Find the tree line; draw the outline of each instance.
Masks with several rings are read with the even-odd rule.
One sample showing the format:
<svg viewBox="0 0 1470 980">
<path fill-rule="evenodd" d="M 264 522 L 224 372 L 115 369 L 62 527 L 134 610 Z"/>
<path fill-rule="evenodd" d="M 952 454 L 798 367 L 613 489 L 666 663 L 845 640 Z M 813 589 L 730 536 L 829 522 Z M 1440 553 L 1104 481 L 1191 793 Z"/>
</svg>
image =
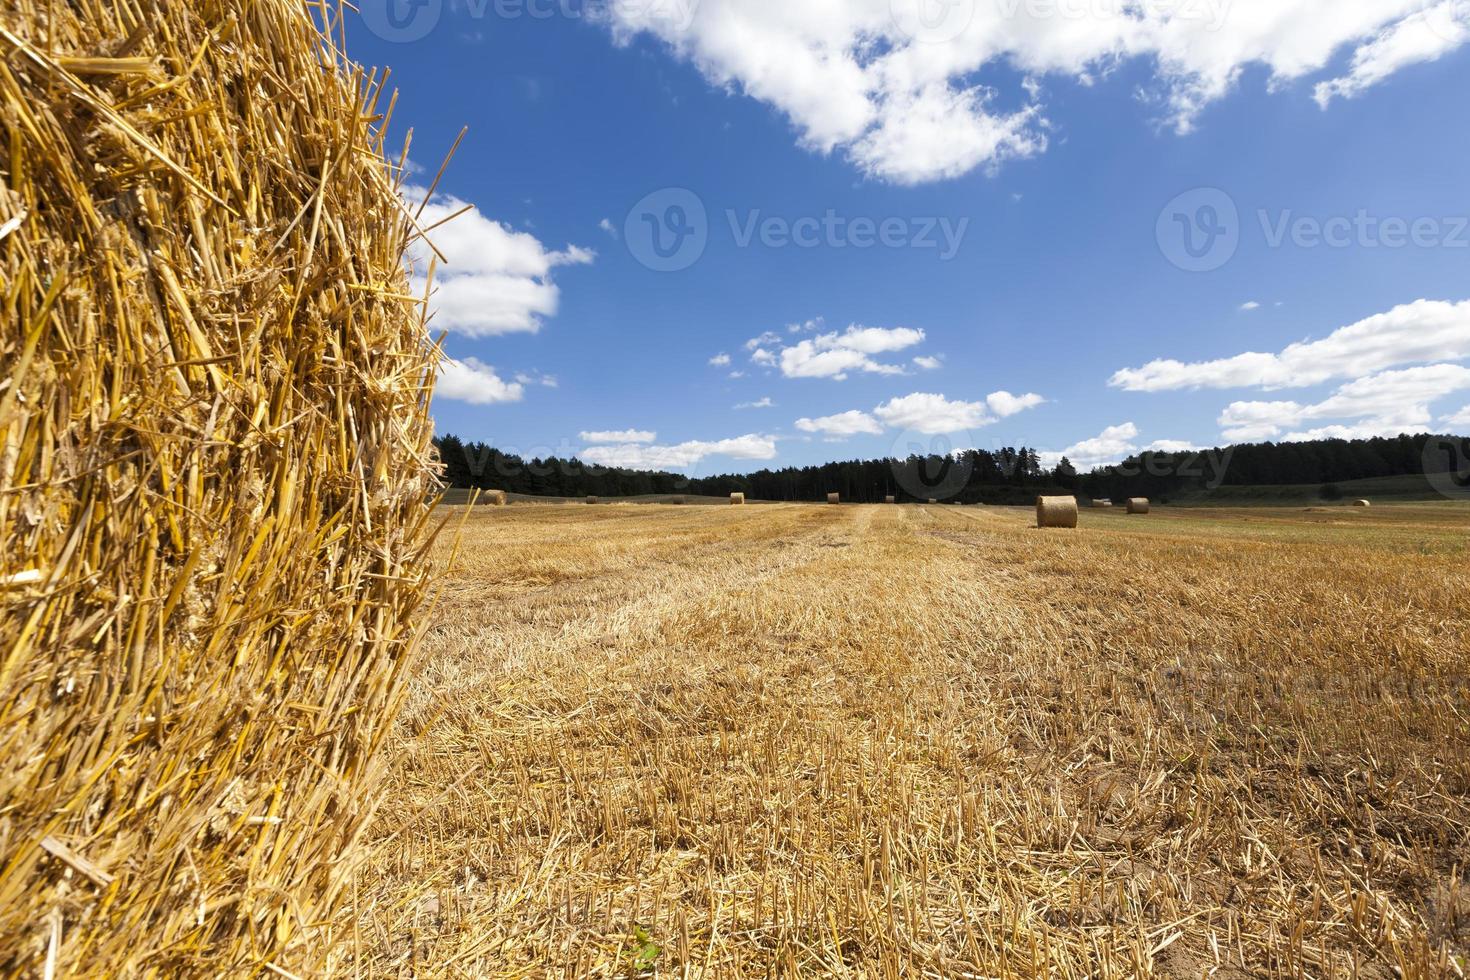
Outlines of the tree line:
<svg viewBox="0 0 1470 980">
<path fill-rule="evenodd" d="M 1263 443 L 1175 453 L 1145 453 L 1081 475 L 1066 458 L 1047 468 L 1034 448 L 1020 447 L 880 459 L 837 461 L 818 465 L 692 478 L 677 473 L 601 467 L 573 458 L 524 458 L 448 434 L 436 440 L 446 485 L 458 489 L 502 490 L 517 494 L 550 497 L 677 495 L 724 496 L 738 491 L 755 500 L 816 501 L 835 491 L 850 502 L 877 503 L 892 495 L 901 502 L 1028 503 L 1041 493 L 1074 493 L 1086 497 L 1120 500 L 1136 495 L 1164 501 L 1173 495 L 1225 486 L 1330 484 L 1368 478 L 1452 471 L 1470 461 L 1470 440 L 1450 440 L 1425 434 L 1363 440 L 1329 440 L 1295 443 Z"/>
</svg>

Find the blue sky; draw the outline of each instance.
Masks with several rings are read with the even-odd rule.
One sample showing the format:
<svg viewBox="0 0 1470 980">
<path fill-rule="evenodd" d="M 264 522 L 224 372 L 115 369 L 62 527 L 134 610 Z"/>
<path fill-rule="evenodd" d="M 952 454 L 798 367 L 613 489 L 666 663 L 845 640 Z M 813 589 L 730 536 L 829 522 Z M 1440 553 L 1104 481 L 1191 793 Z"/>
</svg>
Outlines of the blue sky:
<svg viewBox="0 0 1470 980">
<path fill-rule="evenodd" d="M 425 185 L 462 126 L 470 129 L 427 213 L 434 220 L 474 206 L 431 237 L 449 259 L 432 303 L 450 357 L 434 407 L 438 429 L 519 452 L 712 473 L 949 447 L 1026 444 L 1094 466 L 1146 447 L 1432 430 L 1470 433 L 1470 1 L 1456 0 L 1155 0 L 1121 13 L 1122 0 L 674 0 L 614 0 L 591 8 L 558 0 L 365 0 L 347 22 L 349 52 L 361 63 L 390 66 L 399 92 L 394 137 L 413 129 L 414 184 Z"/>
</svg>

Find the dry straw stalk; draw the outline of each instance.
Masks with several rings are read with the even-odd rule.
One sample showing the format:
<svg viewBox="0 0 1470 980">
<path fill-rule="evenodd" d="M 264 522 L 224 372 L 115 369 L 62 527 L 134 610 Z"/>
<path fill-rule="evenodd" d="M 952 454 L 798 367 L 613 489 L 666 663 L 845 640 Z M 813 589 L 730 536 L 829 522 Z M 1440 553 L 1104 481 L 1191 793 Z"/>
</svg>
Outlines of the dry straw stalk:
<svg viewBox="0 0 1470 980">
<path fill-rule="evenodd" d="M 385 157 L 383 79 L 351 67 L 298 1 L 8 0 L 0 26 L 0 296 L 8 329 L 0 340 L 0 575 L 0 598 L 0 976 L 199 976 L 318 975 L 339 936 L 328 925 L 351 878 L 360 836 L 380 797 L 384 745 L 415 658 L 433 458 L 427 400 L 435 360 L 401 262 L 412 228 Z"/>
<path fill-rule="evenodd" d="M 1072 497 L 1048 497 L 1044 496 L 1037 499 L 1037 528 L 1057 528 L 1074 529 L 1078 527 L 1079 519 L 1079 510 L 1077 500 Z"/>
</svg>

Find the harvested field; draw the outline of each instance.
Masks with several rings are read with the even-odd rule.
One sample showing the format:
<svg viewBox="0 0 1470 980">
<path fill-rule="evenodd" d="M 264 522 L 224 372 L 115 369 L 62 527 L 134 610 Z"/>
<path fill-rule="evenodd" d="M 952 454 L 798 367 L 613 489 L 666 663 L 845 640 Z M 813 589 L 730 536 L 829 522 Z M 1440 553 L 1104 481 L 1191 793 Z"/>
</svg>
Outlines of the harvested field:
<svg viewBox="0 0 1470 980">
<path fill-rule="evenodd" d="M 1449 505 L 1283 510 L 1159 510 L 1148 523 L 1090 510 L 1076 535 L 1037 532 L 1030 509 L 780 506 L 756 508 L 513 508 L 468 514 L 456 560 L 441 548 L 443 597 L 396 741 L 392 791 L 370 835 L 371 860 L 356 873 L 356 908 L 337 924 L 339 974 L 416 977 L 549 976 L 1318 977 L 1458 977 L 1470 948 L 1470 562 L 1470 509 Z"/>
</svg>

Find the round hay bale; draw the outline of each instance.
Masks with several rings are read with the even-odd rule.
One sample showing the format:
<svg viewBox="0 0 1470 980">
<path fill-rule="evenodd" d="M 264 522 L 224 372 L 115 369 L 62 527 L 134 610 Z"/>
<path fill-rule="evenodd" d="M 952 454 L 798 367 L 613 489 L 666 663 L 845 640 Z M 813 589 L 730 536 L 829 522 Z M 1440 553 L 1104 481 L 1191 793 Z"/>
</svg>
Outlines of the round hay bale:
<svg viewBox="0 0 1470 980">
<path fill-rule="evenodd" d="M 1373 506 L 1371 500 L 1361 499 L 1354 502 L 1354 507 L 1361 508 L 1369 508 Z"/>
<path fill-rule="evenodd" d="M 504 507 L 508 505 L 508 496 L 505 490 L 490 490 L 484 492 L 481 498 L 484 505 L 495 507 Z"/>
<path fill-rule="evenodd" d="M 590 495 L 586 499 L 586 505 L 595 505 L 599 504 L 599 497 Z"/>
<path fill-rule="evenodd" d="M 331 970 L 331 929 L 360 861 L 365 819 L 377 811 L 407 681 L 417 675 L 419 620 L 428 582 L 429 493 L 437 491 L 429 402 L 437 360 L 403 260 L 413 231 L 378 131 L 390 94 L 349 62 L 302 1 L 63 3 L 23 0 L 5 5 L 0 94 L 0 272 L 8 324 L 0 340 L 0 579 L 34 568 L 45 581 L 0 603 L 3 815 L 0 826 L 0 974 L 30 976 L 319 976 Z"/>
<path fill-rule="evenodd" d="M 929 498 L 927 502 L 930 505 L 938 505 L 939 503 L 938 498 Z"/>
<path fill-rule="evenodd" d="M 681 506 L 686 504 L 686 498 L 683 496 L 673 496 L 669 501 L 671 505 Z"/>
<path fill-rule="evenodd" d="M 1113 508 L 1114 504 L 1112 500 L 1097 499 L 1092 501 L 1091 506 L 1096 509 L 1102 509 Z"/>
<path fill-rule="evenodd" d="M 897 501 L 895 496 L 890 495 L 885 498 L 885 504 L 891 505 L 896 504 Z"/>
<path fill-rule="evenodd" d="M 1151 510 L 1151 501 L 1147 498 L 1130 498 L 1127 507 L 1127 513 L 1131 515 L 1148 515 Z"/>
<path fill-rule="evenodd" d="M 1079 509 L 1077 501 L 1074 497 L 1048 497 L 1044 496 L 1037 499 L 1037 528 L 1055 528 L 1074 529 L 1078 527 L 1079 519 Z"/>
<path fill-rule="evenodd" d="M 738 506 L 742 506 L 746 504 L 746 495 L 743 493 L 736 492 L 730 494 L 730 504 Z"/>
<path fill-rule="evenodd" d="M 841 501 L 839 493 L 829 493 L 827 496 L 827 503 L 830 505 L 840 504 Z"/>
</svg>

